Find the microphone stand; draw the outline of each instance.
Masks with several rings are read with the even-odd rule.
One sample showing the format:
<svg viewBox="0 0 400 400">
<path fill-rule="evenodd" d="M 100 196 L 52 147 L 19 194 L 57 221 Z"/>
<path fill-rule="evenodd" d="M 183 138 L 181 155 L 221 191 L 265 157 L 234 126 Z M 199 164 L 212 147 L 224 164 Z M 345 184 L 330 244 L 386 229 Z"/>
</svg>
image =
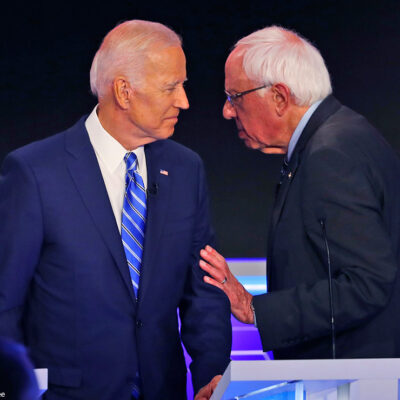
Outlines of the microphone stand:
<svg viewBox="0 0 400 400">
<path fill-rule="evenodd" d="M 330 253 L 328 241 L 326 233 L 326 228 L 324 219 L 320 219 L 319 221 L 321 225 L 323 235 L 325 243 L 326 252 L 327 258 L 328 274 L 328 278 L 329 286 L 328 284 L 329 291 L 330 313 L 330 320 L 332 347 L 332 359 L 336 359 L 336 353 L 335 326 L 334 309 L 333 298 L 332 277 Z"/>
</svg>

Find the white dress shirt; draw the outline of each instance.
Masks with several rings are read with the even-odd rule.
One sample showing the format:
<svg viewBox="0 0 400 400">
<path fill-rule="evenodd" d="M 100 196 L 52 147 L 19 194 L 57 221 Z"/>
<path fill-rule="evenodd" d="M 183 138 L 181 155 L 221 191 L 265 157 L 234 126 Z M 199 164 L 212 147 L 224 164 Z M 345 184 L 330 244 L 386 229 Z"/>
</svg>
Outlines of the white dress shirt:
<svg viewBox="0 0 400 400">
<path fill-rule="evenodd" d="M 105 185 L 114 215 L 120 232 L 121 232 L 121 224 L 122 212 L 125 189 L 125 184 L 126 166 L 124 158 L 128 151 L 102 127 L 97 114 L 97 105 L 84 123 L 88 132 L 90 141 L 94 149 L 100 168 Z M 146 190 L 147 188 L 147 174 L 146 161 L 144 147 L 141 146 L 131 152 L 136 154 L 138 161 L 138 171 L 142 177 Z"/>
</svg>

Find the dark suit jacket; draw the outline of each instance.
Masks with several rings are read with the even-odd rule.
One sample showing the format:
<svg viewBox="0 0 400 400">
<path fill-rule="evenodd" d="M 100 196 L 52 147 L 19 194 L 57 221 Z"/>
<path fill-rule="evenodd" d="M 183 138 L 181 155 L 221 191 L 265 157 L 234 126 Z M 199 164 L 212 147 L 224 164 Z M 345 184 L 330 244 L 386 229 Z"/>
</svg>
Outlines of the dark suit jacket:
<svg viewBox="0 0 400 400">
<path fill-rule="evenodd" d="M 399 158 L 381 136 L 362 116 L 343 106 L 330 95 L 315 111 L 301 135 L 290 161 L 290 173 L 279 190 L 272 215 L 267 258 L 268 294 L 255 297 L 254 302 L 258 326 L 265 351 L 273 349 L 276 358 L 331 358 L 330 315 L 328 284 L 327 250 L 320 220 L 324 221 L 333 275 L 333 301 L 336 331 L 336 353 L 339 358 L 374 357 L 400 357 L 400 294 L 399 271 L 400 249 L 400 167 Z"/>
<path fill-rule="evenodd" d="M 182 325 L 181 338 L 192 358 L 191 368 L 195 392 L 217 373 L 222 373 L 229 362 L 231 335 L 229 302 L 222 292 L 202 282 L 203 274 L 198 266 L 199 250 L 214 239 L 209 223 L 208 199 L 204 171 L 200 158 L 190 150 L 170 140 L 156 142 L 145 146 L 148 174 L 148 216 L 138 303 L 136 303 L 121 239 L 94 151 L 90 143 L 82 118 L 76 125 L 64 132 L 11 153 L 4 162 L 0 183 L 0 334 L 13 338 L 28 345 L 35 367 L 49 368 L 49 384 L 48 399 L 129 399 L 135 373 L 139 368 L 145 399 L 185 399 L 186 370 L 178 326 L 177 307 L 179 307 Z M 168 176 L 159 173 L 161 169 L 168 171 Z"/>
</svg>

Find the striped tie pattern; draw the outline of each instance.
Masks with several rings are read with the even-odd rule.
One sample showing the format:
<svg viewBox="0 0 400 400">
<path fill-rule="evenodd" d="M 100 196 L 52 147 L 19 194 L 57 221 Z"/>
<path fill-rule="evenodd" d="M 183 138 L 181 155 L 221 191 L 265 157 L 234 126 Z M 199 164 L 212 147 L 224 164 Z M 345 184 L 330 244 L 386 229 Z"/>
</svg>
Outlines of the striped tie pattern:
<svg viewBox="0 0 400 400">
<path fill-rule="evenodd" d="M 125 155 L 124 160 L 126 164 L 126 187 L 123 205 L 122 216 L 121 236 L 129 268 L 132 283 L 136 298 L 138 297 L 138 292 L 143 251 L 144 238 L 146 222 L 146 194 L 143 180 L 137 169 L 138 165 L 136 154 L 131 152 Z"/>
</svg>

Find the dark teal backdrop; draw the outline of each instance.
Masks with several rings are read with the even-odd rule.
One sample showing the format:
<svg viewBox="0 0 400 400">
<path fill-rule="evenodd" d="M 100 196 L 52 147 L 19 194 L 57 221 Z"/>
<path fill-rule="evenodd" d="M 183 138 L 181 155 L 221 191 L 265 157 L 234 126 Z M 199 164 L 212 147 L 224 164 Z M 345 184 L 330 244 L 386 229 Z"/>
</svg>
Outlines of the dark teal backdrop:
<svg viewBox="0 0 400 400">
<path fill-rule="evenodd" d="M 191 108 L 181 116 L 174 139 L 192 148 L 203 156 L 207 169 L 211 193 L 213 217 L 222 252 L 228 257 L 263 257 L 265 253 L 268 213 L 272 203 L 275 183 L 281 161 L 279 157 L 269 157 L 246 149 L 237 137 L 234 123 L 222 120 L 221 111 L 224 100 L 224 62 L 231 46 L 242 36 L 270 24 L 279 24 L 296 30 L 312 41 L 320 50 L 326 61 L 332 77 L 334 92 L 342 102 L 367 116 L 372 123 L 379 128 L 396 149 L 400 149 L 399 125 L 400 121 L 400 2 L 383 0 L 374 2 L 318 0 L 277 1 L 273 0 L 196 2 L 150 1 L 53 1 L 7 1 L 2 6 L 2 24 L 0 69 L 1 109 L 0 160 L 11 150 L 34 140 L 46 137 L 71 125 L 83 114 L 88 113 L 96 103 L 89 90 L 89 71 L 92 58 L 103 36 L 120 21 L 137 18 L 158 21 L 170 26 L 182 36 L 188 61 L 188 81 L 187 89 Z"/>
</svg>

